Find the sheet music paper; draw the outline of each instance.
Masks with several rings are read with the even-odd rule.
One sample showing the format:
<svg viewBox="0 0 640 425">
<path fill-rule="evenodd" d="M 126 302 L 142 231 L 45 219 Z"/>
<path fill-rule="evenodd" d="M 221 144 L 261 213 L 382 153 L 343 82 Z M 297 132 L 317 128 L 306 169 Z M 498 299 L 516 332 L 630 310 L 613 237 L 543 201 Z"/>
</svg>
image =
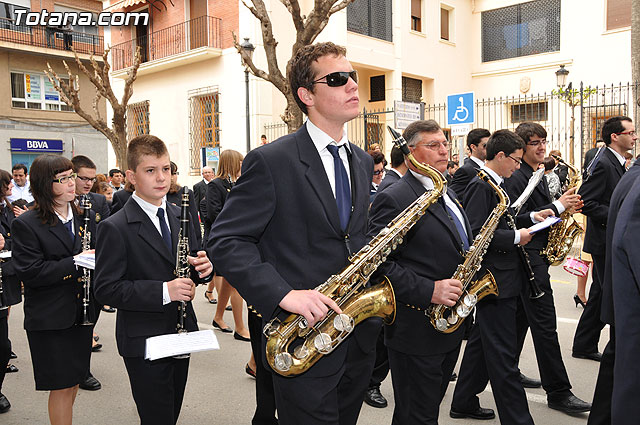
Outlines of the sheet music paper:
<svg viewBox="0 0 640 425">
<path fill-rule="evenodd" d="M 11 258 L 11 251 L 0 251 L 0 258 Z"/>
<path fill-rule="evenodd" d="M 90 253 L 88 254 L 80 254 L 74 257 L 74 262 L 76 266 L 87 268 L 93 270 L 95 269 L 95 253 Z"/>
<path fill-rule="evenodd" d="M 551 216 L 549 217 L 543 221 L 536 224 L 528 228 L 529 232 L 531 233 L 535 233 L 539 231 L 543 230 L 561 221 L 562 221 L 559 217 Z"/>
<path fill-rule="evenodd" d="M 153 361 L 162 358 L 204 351 L 219 349 L 219 343 L 212 329 L 192 332 L 171 334 L 152 337 L 146 339 L 145 359 Z"/>
</svg>

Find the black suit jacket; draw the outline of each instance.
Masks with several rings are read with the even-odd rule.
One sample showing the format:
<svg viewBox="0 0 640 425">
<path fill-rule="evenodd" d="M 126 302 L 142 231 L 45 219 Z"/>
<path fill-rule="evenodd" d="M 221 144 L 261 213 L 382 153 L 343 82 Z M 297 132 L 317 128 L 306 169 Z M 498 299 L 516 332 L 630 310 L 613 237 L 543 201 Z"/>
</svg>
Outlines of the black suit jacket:
<svg viewBox="0 0 640 425">
<path fill-rule="evenodd" d="M 389 173 L 388 171 L 378 187 L 377 191 L 378 193 L 400 180 L 402 178 L 394 171 L 390 170 Z"/>
<path fill-rule="evenodd" d="M 500 220 L 491 242 L 486 253 L 483 258 L 483 267 L 491 271 L 497 283 L 499 290 L 499 298 L 507 298 L 516 296 L 520 294 L 524 277 L 522 264 L 514 240 L 515 236 L 514 231 L 509 227 L 504 214 Z M 479 233 L 486 219 L 498 204 L 498 196 L 491 186 L 479 178 L 474 178 L 468 185 L 466 190 L 463 204 L 469 219 L 474 236 Z"/>
<path fill-rule="evenodd" d="M 587 218 L 587 227 L 584 242 L 583 250 L 594 255 L 605 255 L 607 220 L 611 196 L 620 179 L 624 173 L 625 169 L 620 163 L 614 154 L 610 149 L 606 148 L 605 149 L 593 171 L 593 174 L 583 183 L 578 192 L 581 196 L 584 203 L 582 212 Z"/>
<path fill-rule="evenodd" d="M 173 302 L 163 305 L 162 283 L 175 279 L 176 248 L 179 229 L 180 209 L 167 201 L 166 206 L 172 237 L 173 252 L 169 252 L 160 233 L 135 200 L 131 200 L 120 211 L 101 223 L 98 234 L 96 251 L 95 294 L 100 303 L 117 308 L 116 335 L 119 354 L 124 357 L 143 357 L 146 337 L 175 333 L 178 320 L 178 302 Z M 197 330 L 197 322 L 191 303 L 187 301 L 187 315 L 184 327 L 189 331 Z M 189 237 L 192 256 L 198 249 L 195 234 L 191 223 Z M 198 283 L 197 273 L 192 268 L 191 277 L 194 282 Z"/>
<path fill-rule="evenodd" d="M 453 190 L 460 199 L 464 199 L 464 193 L 467 186 L 472 179 L 476 176 L 478 171 L 480 168 L 477 163 L 470 158 L 466 158 L 463 166 L 458 168 L 458 170 L 454 173 L 452 181 L 449 187 Z"/>
<path fill-rule="evenodd" d="M 640 175 L 640 162 L 636 162 L 624 175 L 618 183 L 611 197 L 607 222 L 606 239 L 605 268 L 605 274 L 602 280 L 602 295 L 601 318 L 602 322 L 614 325 L 614 305 L 612 289 L 614 285 L 614 277 L 612 271 L 612 254 L 611 250 L 613 239 L 613 235 L 616 230 L 616 223 L 621 206 L 623 202 L 627 197 L 632 187 Z"/>
<path fill-rule="evenodd" d="M 214 178 L 208 185 L 206 199 L 206 219 L 209 227 L 213 224 L 220 213 L 226 201 L 227 197 L 233 186 L 231 182 L 227 179 L 219 178 Z"/>
<path fill-rule="evenodd" d="M 373 162 L 369 154 L 350 143 L 351 157 L 350 164 L 352 201 L 353 209 L 346 233 L 341 230 L 336 201 L 319 154 L 304 125 L 297 132 L 285 136 L 272 143 L 257 148 L 248 153 L 242 164 L 242 174 L 227 198 L 225 205 L 213 224 L 207 245 L 207 251 L 221 273 L 262 316 L 267 321 L 280 312 L 278 305 L 284 296 L 294 289 L 312 289 L 343 269 L 348 263 L 349 251 L 356 253 L 366 242 L 366 221 L 369 204 L 369 188 L 373 173 Z M 347 344 L 342 344 L 331 354 L 326 356 L 307 372 L 305 376 L 324 376 L 335 373 L 344 362 Z M 355 328 L 354 335 L 365 351 L 373 351 L 379 327 L 379 322 L 370 325 L 366 321 Z"/>
<path fill-rule="evenodd" d="M 111 215 L 115 214 L 118 211 L 123 208 L 123 206 L 127 203 L 133 192 L 130 192 L 125 189 L 121 189 L 123 190 L 114 191 L 113 196 L 111 208 Z"/>
<path fill-rule="evenodd" d="M 395 292 L 397 309 L 395 322 L 385 330 L 385 344 L 395 350 L 412 355 L 428 355 L 448 352 L 460 344 L 464 331 L 464 325 L 450 335 L 436 331 L 422 311 L 409 307 L 414 306 L 424 310 L 430 306 L 435 281 L 451 278 L 464 257 L 461 238 L 454 224 L 443 206 L 443 201 L 440 197 L 438 202 L 434 203 L 406 235 L 401 246 L 389 255 L 388 260 L 381 265 L 372 280 L 377 281 L 385 274 L 391 282 Z M 424 186 L 415 178 L 411 172 L 407 172 L 400 181 L 377 195 L 371 208 L 369 224 L 369 237 L 372 238 L 408 206 L 425 192 Z M 467 233 L 470 237 L 472 231 L 460 204 L 458 204 L 464 218 Z M 447 194 L 457 203 L 457 197 L 450 189 Z"/>
<path fill-rule="evenodd" d="M 202 200 L 206 198 L 207 185 L 203 179 L 193 186 L 194 201 L 199 213 L 201 214 L 201 220 L 204 218 L 202 212 L 199 207 Z"/>
<path fill-rule="evenodd" d="M 552 209 L 555 215 L 559 216 L 558 208 L 553 203 L 546 179 L 543 177 L 535 188 L 527 201 L 522 207 L 519 214 L 519 218 L 524 222 L 526 227 L 533 225 L 530 216 L 530 212 L 539 211 L 545 209 Z M 532 167 L 527 163 L 523 161 L 519 169 L 514 172 L 510 178 L 505 179 L 504 186 L 511 201 L 515 201 L 522 193 L 526 187 L 534 171 Z M 536 254 L 539 258 L 539 252 L 546 247 L 549 233 L 549 228 L 534 234 L 532 239 L 524 248 Z"/>
<path fill-rule="evenodd" d="M 198 246 L 202 246 L 202 238 L 199 225 L 198 206 L 195 202 L 194 192 L 189 188 L 189 208 L 190 222 L 196 230 L 195 236 Z M 180 208 L 181 208 L 181 203 L 182 201 L 181 196 L 183 188 L 181 186 L 178 191 L 173 193 L 168 193 L 166 198 L 168 202 Z"/>
<path fill-rule="evenodd" d="M 20 282 L 16 275 L 14 266 L 11 258 L 0 260 L 0 267 L 2 271 L 2 284 L 3 292 L 1 301 L 4 306 L 19 304 L 22 300 L 21 287 Z M 11 224 L 15 218 L 12 207 L 9 205 L 6 207 L 0 207 L 0 233 L 4 239 L 4 245 L 3 250 L 12 251 Z M 0 310 L 0 318 L 7 317 L 7 310 Z"/>
<path fill-rule="evenodd" d="M 74 265 L 73 256 L 81 252 L 81 242 L 83 231 L 83 225 L 79 216 L 75 215 L 74 220 L 75 237 L 73 241 L 64 225 L 57 219 L 53 226 L 43 223 L 36 210 L 29 210 L 14 220 L 11 227 L 12 239 L 12 258 L 17 276 L 24 283 L 24 326 L 26 330 L 38 331 L 43 330 L 57 330 L 70 328 L 76 321 L 80 305 L 78 297 L 82 288 L 81 279 L 82 271 Z M 90 224 L 92 240 L 95 236 L 95 218 L 92 213 Z"/>
<path fill-rule="evenodd" d="M 95 220 L 98 224 L 102 219 L 103 220 L 109 217 L 111 210 L 105 196 L 97 193 L 89 192 L 87 195 L 91 201 L 92 209 L 95 214 Z"/>
</svg>

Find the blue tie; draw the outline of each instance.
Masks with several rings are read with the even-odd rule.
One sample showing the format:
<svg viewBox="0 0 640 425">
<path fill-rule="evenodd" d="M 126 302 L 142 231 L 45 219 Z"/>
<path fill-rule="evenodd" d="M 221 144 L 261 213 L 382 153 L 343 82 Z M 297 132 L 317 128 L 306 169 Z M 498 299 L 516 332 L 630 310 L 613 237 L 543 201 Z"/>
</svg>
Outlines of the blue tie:
<svg viewBox="0 0 640 425">
<path fill-rule="evenodd" d="M 342 160 L 339 155 L 339 150 L 340 146 L 332 145 L 328 145 L 327 148 L 333 157 L 334 159 L 335 185 L 335 194 L 339 217 L 342 230 L 345 231 L 349 222 L 351 210 L 351 195 L 348 176 Z"/>
<path fill-rule="evenodd" d="M 162 208 L 158 208 L 157 215 L 159 219 L 162 237 L 170 253 L 172 253 L 172 246 L 171 233 L 165 220 L 165 213 Z"/>
<path fill-rule="evenodd" d="M 72 220 L 70 220 L 65 223 L 64 222 L 64 227 L 68 230 L 72 243 L 75 239 L 75 235 L 72 228 Z"/>
<path fill-rule="evenodd" d="M 468 237 L 464 228 L 457 216 L 451 208 L 445 203 L 445 207 L 455 226 L 457 230 L 462 241 L 463 246 L 466 252 L 470 247 L 468 240 Z"/>
</svg>

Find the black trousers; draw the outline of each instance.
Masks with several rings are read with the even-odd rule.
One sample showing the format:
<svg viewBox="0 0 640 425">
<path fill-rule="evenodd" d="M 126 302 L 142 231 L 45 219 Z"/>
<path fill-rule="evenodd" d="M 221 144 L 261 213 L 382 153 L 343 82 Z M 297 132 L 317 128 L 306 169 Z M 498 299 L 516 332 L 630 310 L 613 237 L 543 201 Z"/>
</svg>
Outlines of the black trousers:
<svg viewBox="0 0 640 425">
<path fill-rule="evenodd" d="M 252 425 L 277 425 L 278 422 L 275 416 L 276 408 L 272 374 L 270 370 L 264 366 L 261 341 L 262 335 L 262 319 L 256 313 L 249 309 L 248 312 L 248 326 L 250 334 L 252 352 L 256 363 L 256 409 L 252 421 Z"/>
<path fill-rule="evenodd" d="M 612 423 L 612 398 L 614 383 L 615 338 L 615 329 L 612 325 L 610 328 L 610 339 L 603 352 L 596 384 L 592 406 L 588 419 L 587 425 L 608 425 Z"/>
<path fill-rule="evenodd" d="M 460 349 L 460 344 L 455 348 L 447 353 L 421 356 L 406 354 L 389 348 L 389 361 L 392 377 L 395 405 L 393 416 L 392 425 L 438 425 L 439 406 L 446 392 Z"/>
<path fill-rule="evenodd" d="M 11 344 L 8 335 L 8 318 L 6 315 L 0 319 L 0 392 L 1 394 L 2 387 L 6 372 L 6 367 L 10 359 L 11 348 Z"/>
<path fill-rule="evenodd" d="M 517 324 L 518 346 L 518 359 L 522 351 L 528 329 L 530 327 L 543 388 L 548 395 L 566 393 L 572 388 L 562 358 L 557 331 L 556 313 L 548 266 L 536 253 L 530 253 L 531 262 L 536 282 L 545 294 L 540 298 L 532 300 L 529 295 L 529 287 L 527 286 L 518 300 Z"/>
<path fill-rule="evenodd" d="M 345 363 L 335 374 L 323 377 L 311 377 L 307 378 L 304 374 L 294 378 L 286 378 L 274 373 L 273 377 L 279 424 L 284 425 L 355 425 L 360 412 L 375 360 L 375 349 L 368 353 L 362 351 L 353 335 L 342 344 L 348 344 Z"/>
<path fill-rule="evenodd" d="M 454 394 L 451 409 L 459 411 L 471 411 L 480 407 L 477 395 L 486 389 L 487 380 L 491 381 L 492 390 L 501 424 L 533 424 L 533 420 L 529 412 L 525 391 L 520 382 L 517 364 L 517 336 L 516 325 L 517 297 L 504 298 L 488 297 L 479 302 L 476 308 L 476 322 L 466 346 Z"/>
<path fill-rule="evenodd" d="M 376 353 L 374 367 L 369 384 L 369 388 L 379 387 L 389 373 L 389 357 L 387 348 L 384 343 L 384 324 L 380 330 L 376 343 Z"/>
<path fill-rule="evenodd" d="M 179 417 L 188 375 L 189 359 L 181 359 L 167 358 L 154 361 L 147 361 L 140 357 L 125 357 L 124 361 L 128 374 L 133 396 L 141 421 L 141 425 L 175 425 Z"/>
<path fill-rule="evenodd" d="M 598 352 L 598 344 L 600 337 L 601 330 L 605 327 L 601 319 L 602 281 L 605 269 L 605 256 L 592 254 L 593 264 L 592 282 L 587 303 L 581 316 L 575 334 L 573 344 L 573 352 L 590 353 Z"/>
</svg>

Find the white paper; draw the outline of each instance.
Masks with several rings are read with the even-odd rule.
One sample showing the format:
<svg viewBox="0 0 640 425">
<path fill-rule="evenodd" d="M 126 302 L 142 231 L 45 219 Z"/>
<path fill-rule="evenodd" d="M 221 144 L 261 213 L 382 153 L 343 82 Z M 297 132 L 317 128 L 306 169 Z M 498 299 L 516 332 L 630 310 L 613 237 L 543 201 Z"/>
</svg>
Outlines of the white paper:
<svg viewBox="0 0 640 425">
<path fill-rule="evenodd" d="M 543 221 L 536 224 L 528 228 L 529 232 L 531 233 L 535 233 L 539 231 L 543 230 L 562 220 L 558 217 L 554 216 L 549 217 Z"/>
<path fill-rule="evenodd" d="M 171 334 L 152 337 L 146 339 L 145 359 L 152 360 L 197 352 L 219 349 L 219 343 L 212 329 L 192 332 Z"/>
<path fill-rule="evenodd" d="M 95 253 L 90 253 L 88 254 L 80 254 L 74 257 L 74 262 L 76 266 L 87 268 L 93 270 L 95 269 Z"/>
<path fill-rule="evenodd" d="M 11 251 L 0 251 L 0 258 L 11 258 Z"/>
</svg>

